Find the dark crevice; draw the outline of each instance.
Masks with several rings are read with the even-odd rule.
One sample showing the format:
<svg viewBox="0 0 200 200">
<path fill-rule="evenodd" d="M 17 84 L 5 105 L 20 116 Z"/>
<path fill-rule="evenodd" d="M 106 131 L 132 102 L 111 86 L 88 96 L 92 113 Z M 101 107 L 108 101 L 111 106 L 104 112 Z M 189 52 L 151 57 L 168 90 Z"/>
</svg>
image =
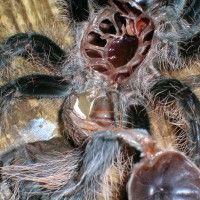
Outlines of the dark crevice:
<svg viewBox="0 0 200 200">
<path fill-rule="evenodd" d="M 85 51 L 87 55 L 91 58 L 102 58 L 101 54 L 95 50 L 87 49 Z"/>
<path fill-rule="evenodd" d="M 126 26 L 126 21 L 125 17 L 121 16 L 121 14 L 117 12 L 116 14 L 115 12 L 114 18 L 116 23 L 118 27 L 120 32 L 122 33 L 122 26 L 124 25 L 125 28 Z"/>
<path fill-rule="evenodd" d="M 125 6 L 127 9 L 128 10 L 136 16 L 139 16 L 142 12 L 136 8 L 131 6 L 129 3 L 126 3 L 126 6 Z"/>
<path fill-rule="evenodd" d="M 95 71 L 97 71 L 101 73 L 104 73 L 108 71 L 109 70 L 102 65 L 96 65 L 92 67 Z"/>
<path fill-rule="evenodd" d="M 145 35 L 143 42 L 152 40 L 154 34 L 154 30 L 151 31 Z"/>
<path fill-rule="evenodd" d="M 122 3 L 118 2 L 120 1 L 114 0 L 113 1 L 113 2 L 119 10 L 123 13 L 127 15 L 128 14 L 127 10 L 123 7 Z"/>
<path fill-rule="evenodd" d="M 94 32 L 90 32 L 88 36 L 88 41 L 90 44 L 102 47 L 104 47 L 106 44 L 107 43 L 105 39 L 101 39 L 101 38 L 100 34 Z"/>
<path fill-rule="evenodd" d="M 115 80 L 120 83 L 121 82 L 125 79 L 131 75 L 127 72 L 128 73 L 121 73 L 116 76 Z"/>
<path fill-rule="evenodd" d="M 110 20 L 106 19 L 102 21 L 99 26 L 100 30 L 105 34 L 107 33 L 112 34 L 116 34 L 116 30 L 113 24 Z"/>
</svg>

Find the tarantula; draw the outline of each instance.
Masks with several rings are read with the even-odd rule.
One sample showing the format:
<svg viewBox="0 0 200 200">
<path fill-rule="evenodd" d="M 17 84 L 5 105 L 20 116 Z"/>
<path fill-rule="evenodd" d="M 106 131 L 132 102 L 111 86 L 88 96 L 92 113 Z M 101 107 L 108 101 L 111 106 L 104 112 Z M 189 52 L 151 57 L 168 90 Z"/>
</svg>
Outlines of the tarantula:
<svg viewBox="0 0 200 200">
<path fill-rule="evenodd" d="M 31 143 L 12 149 L 1 155 L 1 189 L 3 198 L 12 199 L 126 199 L 134 200 L 157 199 L 200 199 L 200 173 L 198 167 L 200 163 L 199 153 L 200 149 L 199 126 L 200 104 L 198 99 L 194 92 L 190 89 L 198 85 L 199 75 L 193 76 L 183 82 L 163 75 L 163 70 L 170 72 L 189 66 L 191 59 L 198 59 L 199 37 L 199 24 L 200 2 L 196 0 L 187 1 L 165 0 L 114 0 L 90 2 L 95 11 L 94 16 L 89 16 L 89 6 L 87 1 L 74 1 L 71 4 L 72 15 L 75 21 L 83 22 L 89 18 L 89 23 L 83 23 L 81 39 L 69 55 L 55 43 L 47 37 L 36 33 L 19 33 L 8 38 L 0 47 L 0 67 L 5 67 L 17 56 L 38 59 L 46 66 L 50 66 L 63 74 L 63 76 L 53 75 L 33 74 L 22 77 L 0 87 L 1 100 L 0 104 L 1 114 L 7 111 L 12 100 L 24 97 L 51 98 L 63 98 L 62 117 L 65 137 Z M 174 140 L 173 148 L 162 149 L 151 126 L 149 114 L 153 110 L 161 114 L 174 128 Z M 66 137 L 72 141 L 73 145 L 69 148 Z M 3 188 L 10 192 L 3 194 Z M 77 59 L 70 63 L 72 57 Z"/>
</svg>

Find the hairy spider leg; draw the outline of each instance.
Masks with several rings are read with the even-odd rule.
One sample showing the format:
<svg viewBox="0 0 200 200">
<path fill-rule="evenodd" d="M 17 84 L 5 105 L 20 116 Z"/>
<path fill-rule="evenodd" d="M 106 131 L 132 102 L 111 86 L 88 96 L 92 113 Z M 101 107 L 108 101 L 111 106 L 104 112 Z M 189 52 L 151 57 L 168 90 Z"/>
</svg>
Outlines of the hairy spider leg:
<svg viewBox="0 0 200 200">
<path fill-rule="evenodd" d="M 116 158 L 119 153 L 120 147 L 120 140 L 116 137 L 116 133 L 112 131 L 98 131 L 92 137 L 90 142 L 86 146 L 84 154 L 83 159 L 80 165 L 80 169 L 78 175 L 74 180 L 77 180 L 77 182 L 73 182 L 65 187 L 60 191 L 56 192 L 52 197 L 58 199 L 64 196 L 68 197 L 72 200 L 83 199 L 87 196 L 89 200 L 96 199 L 96 191 L 99 191 L 101 184 L 103 180 L 103 177 L 106 171 L 114 162 Z"/>
<path fill-rule="evenodd" d="M 156 99 L 156 101 L 162 102 L 169 103 L 175 100 L 175 101 L 179 103 L 179 106 L 181 106 L 182 111 L 186 120 L 189 125 L 189 129 L 190 139 L 191 139 L 188 143 L 190 149 L 193 149 L 192 156 L 192 157 L 197 165 L 198 167 L 200 164 L 200 157 L 199 159 L 200 148 L 200 103 L 196 95 L 192 92 L 188 86 L 184 85 L 179 81 L 175 79 L 163 79 L 165 80 L 161 80 L 154 85 L 152 89 L 152 93 L 153 93 Z"/>
<path fill-rule="evenodd" d="M 119 153 L 122 142 L 115 132 L 111 131 L 99 131 L 94 134 L 89 143 L 87 143 L 84 150 L 78 149 L 73 152 L 68 152 L 66 141 L 62 139 L 55 138 L 47 142 L 42 141 L 26 144 L 20 148 L 17 148 L 6 153 L 0 156 L 0 161 L 7 161 L 8 157 L 9 159 L 6 165 L 15 162 L 15 166 L 21 166 L 19 176 L 16 176 L 14 170 L 7 171 L 7 173 L 20 179 L 20 174 L 26 173 L 28 175 L 27 178 L 20 180 L 20 185 L 17 189 L 21 196 L 25 199 L 28 197 L 50 197 L 53 199 L 59 199 L 65 197 L 72 200 L 83 199 L 86 197 L 90 200 L 96 199 L 96 193 L 100 188 L 102 181 L 107 169 L 113 165 Z M 67 170 L 75 176 L 68 180 L 63 177 L 61 177 L 65 183 L 62 188 L 44 191 L 45 183 L 40 182 L 36 183 L 32 182 L 28 177 L 33 177 L 40 179 L 42 177 L 34 172 L 44 167 L 47 168 L 43 164 L 44 162 L 42 158 L 46 158 L 47 163 L 57 164 L 57 169 L 60 169 L 64 166 L 59 166 L 62 158 L 67 152 L 69 156 L 65 158 L 64 165 L 69 164 L 65 170 L 67 173 Z M 50 178 L 53 174 L 46 174 L 46 179 Z M 19 153 L 25 149 L 28 154 Z M 32 164 L 36 162 L 37 161 L 38 165 L 35 165 L 35 169 Z M 52 155 L 58 155 L 53 157 L 53 163 L 52 161 Z M 34 189 L 30 191 L 30 187 L 34 187 Z M 67 159 L 71 160 L 70 164 Z M 75 163 L 72 163 L 74 158 Z M 47 170 L 43 170 L 42 172 Z"/>
<path fill-rule="evenodd" d="M 91 3 L 94 7 L 97 12 L 99 6 L 103 6 L 108 5 L 108 0 L 94 0 L 96 1 L 88 0 L 71 0 L 70 3 L 70 13 L 72 18 L 77 22 L 81 22 L 87 20 L 88 20 L 89 14 L 89 3 Z"/>
<path fill-rule="evenodd" d="M 188 4 L 181 16 L 183 19 L 187 21 L 187 22 L 190 26 L 191 27 L 189 32 L 185 35 L 183 41 L 180 42 L 180 51 L 182 55 L 188 57 L 193 55 L 199 53 L 200 39 L 200 30 L 199 32 L 200 26 L 199 27 L 200 21 L 200 1 L 196 0 L 190 0 L 192 1 L 188 1 Z"/>
<path fill-rule="evenodd" d="M 149 134 L 150 132 L 150 124 L 149 117 L 147 111 L 143 106 L 139 105 L 129 105 L 126 112 L 127 118 L 127 128 L 137 128 L 144 129 L 148 131 Z"/>
<path fill-rule="evenodd" d="M 51 66 L 58 70 L 61 70 L 62 63 L 64 62 L 66 58 L 66 54 L 64 50 L 63 50 L 55 43 L 50 39 L 47 37 L 40 34 L 34 33 L 18 33 L 8 38 L 4 43 L 0 45 L 0 67 L 5 67 L 14 59 L 18 56 L 24 57 L 28 59 L 35 59 L 33 58 L 39 59 L 46 65 Z"/>
<path fill-rule="evenodd" d="M 198 32 L 187 40 L 182 42 L 180 42 L 180 52 L 183 56 L 188 57 L 190 57 L 194 55 L 194 54 L 198 54 L 199 53 L 200 39 L 200 32 Z"/>
<path fill-rule="evenodd" d="M 188 21 L 189 23 L 199 27 L 200 17 L 200 1 L 196 0 L 189 0 L 191 1 L 186 1 L 187 3 L 188 4 L 186 9 L 185 9 L 182 17 Z"/>
<path fill-rule="evenodd" d="M 58 76 L 42 75 L 26 75 L 28 76 L 21 77 L 5 85 L 0 87 L 0 113 L 1 113 L 9 106 L 11 101 L 14 97 L 18 98 L 26 96 L 32 96 L 41 98 L 43 97 L 54 98 L 65 97 L 69 94 L 70 88 L 70 81 L 64 80 L 63 77 Z"/>
<path fill-rule="evenodd" d="M 89 15 L 89 7 L 88 0 L 71 0 L 70 2 L 69 0 L 70 6 L 70 12 L 71 16 L 76 22 L 80 22 L 88 19 Z"/>
</svg>

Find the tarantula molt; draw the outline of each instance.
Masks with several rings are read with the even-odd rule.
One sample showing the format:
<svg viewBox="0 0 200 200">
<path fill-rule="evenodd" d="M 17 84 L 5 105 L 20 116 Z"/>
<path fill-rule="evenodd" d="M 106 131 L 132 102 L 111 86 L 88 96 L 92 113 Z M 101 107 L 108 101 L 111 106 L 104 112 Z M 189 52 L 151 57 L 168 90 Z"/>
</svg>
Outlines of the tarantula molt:
<svg viewBox="0 0 200 200">
<path fill-rule="evenodd" d="M 63 100 L 61 111 L 62 130 L 63 136 L 41 141 L 19 144 L 2 153 L 0 157 L 1 169 L 0 199 L 92 199 L 127 199 L 131 200 L 164 199 L 200 199 L 200 137 L 199 125 L 200 107 L 197 90 L 199 86 L 198 56 L 200 31 L 200 0 L 98 0 L 94 1 L 80 0 L 71 0 L 68 6 L 77 31 L 76 44 L 71 50 L 66 52 L 47 36 L 34 32 L 15 34 L 5 39 L 0 45 L 0 68 L 4 69 L 9 68 L 11 62 L 19 57 L 23 57 L 31 62 L 36 60 L 42 65 L 52 70 L 52 74 L 32 74 L 21 77 L 5 84 L 0 87 L 0 107 L 2 130 L 3 134 L 3 123 L 7 113 L 11 112 L 12 103 L 25 98 L 35 98 L 39 100 L 46 98 L 59 98 Z M 193 75 L 181 76 L 176 75 L 192 68 L 196 70 Z M 166 136 L 161 133 L 164 128 L 164 120 L 167 124 L 167 131 L 172 138 L 169 142 Z"/>
</svg>

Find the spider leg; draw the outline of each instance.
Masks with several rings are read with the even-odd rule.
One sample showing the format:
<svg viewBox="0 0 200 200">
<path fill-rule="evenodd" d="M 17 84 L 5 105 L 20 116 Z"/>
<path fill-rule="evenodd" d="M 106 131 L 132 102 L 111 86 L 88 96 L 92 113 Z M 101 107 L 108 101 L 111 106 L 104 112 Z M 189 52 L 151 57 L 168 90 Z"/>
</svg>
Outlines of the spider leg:
<svg viewBox="0 0 200 200">
<path fill-rule="evenodd" d="M 80 168 L 79 175 L 77 179 L 79 181 L 76 185 L 76 189 L 69 189 L 73 191 L 72 197 L 70 196 L 73 200 L 80 199 L 84 199 L 87 195 L 87 199 L 90 200 L 96 199 L 97 192 L 103 187 L 103 180 L 107 178 L 105 178 L 107 170 L 113 166 L 118 162 L 119 157 L 125 154 L 126 162 L 126 167 L 120 164 L 121 168 L 118 170 L 122 170 L 121 174 L 125 173 L 125 170 L 130 170 L 127 163 L 137 162 L 141 159 L 135 156 L 137 151 L 141 153 L 150 149 L 146 143 L 151 144 L 150 146 L 154 145 L 154 141 L 148 136 L 148 132 L 140 130 L 135 129 L 129 129 L 129 132 L 127 129 L 116 132 L 107 130 L 95 132 L 92 138 L 88 143 L 85 150 L 83 160 Z M 129 147 L 130 155 L 124 152 L 124 146 Z M 121 199 L 126 199 L 126 194 L 121 193 Z M 129 161 L 127 156 L 131 156 Z M 61 197 L 60 195 L 55 197 Z"/>
<path fill-rule="evenodd" d="M 188 2 L 188 6 L 185 10 L 182 17 L 190 24 L 193 24 L 198 25 L 200 20 L 199 13 L 200 15 L 200 1 L 196 0 L 191 0 Z"/>
<path fill-rule="evenodd" d="M 174 0 L 162 0 L 164 1 L 156 0 L 149 0 L 145 1 L 138 1 L 139 4 L 143 4 L 147 9 L 150 14 L 161 16 L 164 12 L 165 18 L 166 23 L 167 21 L 168 29 L 171 25 L 171 29 L 176 31 L 179 36 L 178 40 L 174 40 L 171 35 L 173 31 L 167 31 L 162 35 L 162 39 L 168 41 L 168 45 L 172 46 L 170 57 L 176 56 L 173 58 L 180 57 L 179 53 L 185 57 L 190 56 L 194 54 L 199 52 L 200 38 L 199 28 L 200 18 L 200 1 L 196 0 L 189 0 L 191 1 L 182 0 L 178 1 Z M 159 22 L 160 18 L 159 16 L 158 20 Z M 177 42 L 177 45 L 174 44 Z M 176 49 L 173 48 L 176 46 Z"/>
<path fill-rule="evenodd" d="M 96 3 L 97 5 L 102 6 L 107 5 L 108 4 L 108 0 L 97 0 Z"/>
<path fill-rule="evenodd" d="M 188 144 L 191 149 L 193 149 L 193 153 L 192 157 L 193 157 L 196 164 L 199 165 L 199 159 L 198 155 L 200 151 L 200 103 L 196 95 L 192 92 L 188 86 L 184 85 L 179 81 L 175 79 L 164 79 L 166 80 L 161 80 L 153 86 L 152 91 L 153 95 L 156 97 L 155 101 L 167 103 L 173 102 L 179 102 L 177 103 L 181 106 L 185 119 L 186 119 L 189 126 L 189 132 L 191 141 L 188 141 Z"/>
<path fill-rule="evenodd" d="M 196 0 L 191 0 L 186 7 L 181 17 L 185 20 L 187 21 L 187 22 L 190 26 L 190 28 L 188 32 L 184 37 L 183 41 L 180 44 L 181 49 L 181 53 L 186 56 L 190 56 L 196 53 L 199 53 L 200 39 L 199 25 L 200 21 L 200 1 Z"/>
<path fill-rule="evenodd" d="M 70 2 L 70 6 L 71 10 L 70 8 L 72 18 L 76 21 L 79 22 L 83 21 L 88 19 L 89 15 L 89 9 L 88 0 L 71 0 Z"/>
<path fill-rule="evenodd" d="M 81 159 L 81 154 L 79 150 L 73 150 L 68 142 L 62 138 L 54 138 L 47 141 L 39 141 L 18 146 L 19 147 L 12 148 L 0 155 L 0 160 L 1 167 L 4 167 L 5 171 L 1 169 L 2 177 L 3 181 L 6 175 L 16 187 L 17 192 L 15 195 L 13 192 L 15 190 L 14 187 L 8 187 L 10 183 L 2 181 L 7 188 L 6 192 L 7 190 L 12 188 L 12 192 L 9 194 L 15 199 L 19 198 L 21 199 L 25 199 L 29 198 L 34 199 L 40 199 L 44 194 L 44 199 L 50 199 L 45 196 L 46 192 L 42 187 L 42 183 L 41 179 L 45 177 L 52 179 L 55 184 L 55 177 L 52 177 L 52 174 L 56 175 L 57 173 L 63 178 L 63 182 L 65 181 L 68 183 L 70 179 L 76 174 L 77 166 Z M 60 170 L 61 165 L 66 170 Z M 36 181 L 31 180 L 30 177 L 34 177 Z M 10 170 L 10 168 L 14 167 L 14 170 Z M 16 180 L 19 180 L 20 184 L 17 183 Z M 1 183 L 0 184 L 0 192 L 1 190 Z M 29 173 L 26 172 L 28 168 Z M 5 199 L 10 199 L 9 197 Z M 20 165 L 20 169 L 18 168 Z M 40 189 L 39 184 L 41 187 Z"/>
<path fill-rule="evenodd" d="M 71 8 L 70 10 L 72 18 L 77 22 L 81 22 L 87 20 L 89 16 L 89 3 L 91 3 L 93 7 L 97 10 L 96 8 L 100 6 L 103 6 L 108 5 L 108 0 L 94 0 L 96 1 L 88 0 L 71 0 L 70 3 L 70 8 Z"/>
<path fill-rule="evenodd" d="M 63 77 L 58 76 L 42 75 L 29 75 L 27 76 L 21 77 L 1 87 L 0 86 L 0 90 L 1 98 L 7 97 L 9 93 L 18 92 L 22 95 L 25 96 L 32 96 L 43 97 L 48 96 L 52 97 L 57 96 L 66 96 L 66 92 L 68 91 L 69 87 L 69 81 L 64 80 Z"/>
<path fill-rule="evenodd" d="M 130 105 L 129 107 L 128 105 L 127 114 L 127 118 L 128 124 L 127 122 L 127 127 L 131 129 L 134 128 L 144 129 L 147 130 L 150 134 L 150 123 L 148 114 L 146 110 L 143 106 L 137 105 Z"/>
<path fill-rule="evenodd" d="M 134 0 L 136 3 L 147 9 L 152 9 L 152 12 L 154 12 L 154 9 L 157 8 L 159 9 L 163 7 L 166 9 L 166 7 L 170 7 L 175 11 L 177 16 L 180 16 L 183 12 L 187 2 L 186 0 L 178 0 L 180 1 L 174 0 Z"/>
<path fill-rule="evenodd" d="M 16 98 L 24 96 L 47 97 L 51 98 L 60 97 L 65 97 L 68 95 L 70 87 L 69 88 L 70 83 L 69 81 L 62 79 L 64 78 L 59 76 L 41 75 L 29 75 L 27 76 L 21 77 L 5 85 L 0 87 L 0 112 L 1 112 L 6 109 L 12 99 L 12 98 Z"/>
<path fill-rule="evenodd" d="M 108 0 L 100 0 L 92 1 L 94 0 L 89 0 L 90 2 L 94 7 L 97 12 L 99 9 L 99 7 L 105 6 L 110 4 L 108 2 L 110 1 Z"/>
<path fill-rule="evenodd" d="M 187 76 L 187 78 L 185 78 L 182 80 L 182 84 L 183 83 L 188 86 L 193 90 L 194 90 L 200 87 L 200 75 L 190 75 L 192 76 Z"/>
<path fill-rule="evenodd" d="M 119 132 L 109 131 L 96 131 L 92 137 L 83 147 L 70 152 L 66 141 L 60 138 L 55 138 L 49 141 L 43 141 L 37 142 L 16 148 L 0 156 L 0 160 L 3 161 L 3 165 L 2 174 L 3 180 L 9 180 L 6 184 L 12 184 L 16 194 L 18 194 L 25 199 L 28 197 L 41 197 L 51 197 L 51 199 L 72 199 L 70 200 L 84 199 L 91 200 L 98 198 L 101 190 L 103 194 L 102 188 L 108 186 L 102 184 L 109 184 L 106 180 L 107 175 L 111 173 L 107 170 L 114 166 L 119 168 L 117 173 L 123 174 L 125 170 L 130 170 L 127 165 L 123 166 L 121 162 L 122 150 L 123 145 L 126 144 L 136 149 L 140 148 L 140 141 L 142 138 L 145 143 L 149 141 L 143 133 L 135 132 L 126 133 L 126 131 Z M 127 194 L 119 193 L 120 197 Z M 56 177 L 58 185 L 54 183 Z M 130 158 L 130 163 L 133 161 Z M 120 166 L 116 165 L 117 162 Z"/>
<path fill-rule="evenodd" d="M 63 193 L 56 195 L 57 198 L 65 195 L 73 200 L 80 199 L 84 199 L 85 196 L 89 200 L 96 199 L 96 192 L 99 191 L 104 175 L 106 171 L 114 162 L 119 152 L 120 146 L 120 140 L 116 137 L 116 133 L 112 131 L 99 131 L 94 134 L 91 141 L 87 145 L 85 151 L 83 160 L 80 166 L 80 170 L 77 179 L 79 181 L 72 185 L 65 188 Z"/>
<path fill-rule="evenodd" d="M 66 58 L 66 54 L 64 50 L 63 50 L 55 43 L 52 40 L 45 36 L 35 33 L 20 33 L 12 36 L 7 39 L 4 43 L 0 45 L 0 67 L 4 67 L 8 65 L 12 59 L 13 59 L 18 56 L 24 57 L 29 59 L 34 58 L 38 58 L 47 65 L 50 65 L 56 68 L 56 69 L 60 69 L 60 67 Z"/>
<path fill-rule="evenodd" d="M 198 33 L 194 35 L 185 41 L 181 42 L 180 45 L 181 48 L 180 51 L 181 54 L 187 57 L 190 56 L 194 55 L 195 53 L 199 53 L 200 43 L 200 33 Z"/>
</svg>

